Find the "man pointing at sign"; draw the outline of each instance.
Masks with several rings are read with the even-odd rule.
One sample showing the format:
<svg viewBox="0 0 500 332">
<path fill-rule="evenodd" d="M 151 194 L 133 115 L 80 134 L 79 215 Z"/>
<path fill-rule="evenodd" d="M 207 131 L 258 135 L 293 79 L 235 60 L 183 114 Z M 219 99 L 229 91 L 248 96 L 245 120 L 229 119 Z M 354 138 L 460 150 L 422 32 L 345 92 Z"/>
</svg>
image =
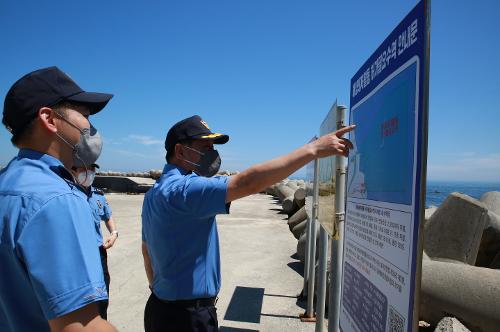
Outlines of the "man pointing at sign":
<svg viewBox="0 0 500 332">
<path fill-rule="evenodd" d="M 143 253 L 146 272 L 152 293 L 146 305 L 144 318 L 146 331 L 218 331 L 216 308 L 216 297 L 220 289 L 220 261 L 218 235 L 215 219 L 216 214 L 228 214 L 231 201 L 256 193 L 285 178 L 312 160 L 333 155 L 347 156 L 352 144 L 341 136 L 352 130 L 354 126 L 346 127 L 307 144 L 284 156 L 253 166 L 234 176 L 213 176 L 218 172 L 221 161 L 214 144 L 226 144 L 230 136 L 212 132 L 206 122 L 196 115 L 176 123 L 168 132 L 165 143 L 167 163 L 161 176 L 151 190 L 145 196 L 142 214 Z"/>
</svg>

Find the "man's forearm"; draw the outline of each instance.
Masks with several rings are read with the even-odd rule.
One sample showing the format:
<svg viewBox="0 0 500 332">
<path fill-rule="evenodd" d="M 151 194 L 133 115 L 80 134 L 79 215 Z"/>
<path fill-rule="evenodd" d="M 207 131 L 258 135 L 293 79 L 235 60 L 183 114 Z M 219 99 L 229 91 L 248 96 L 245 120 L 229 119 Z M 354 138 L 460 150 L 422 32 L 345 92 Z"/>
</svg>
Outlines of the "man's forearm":
<svg viewBox="0 0 500 332">
<path fill-rule="evenodd" d="M 48 321 L 51 332 L 84 332 L 88 331 L 105 332 L 116 332 L 117 330 L 108 322 L 99 316 L 98 311 L 97 303 L 93 302 L 81 308 L 60 317 L 58 317 Z"/>
<path fill-rule="evenodd" d="M 252 166 L 239 174 L 232 176 L 228 185 L 228 193 L 226 201 L 229 202 L 242 197 L 259 192 L 273 184 L 287 177 L 311 161 L 315 158 L 315 154 L 311 145 L 307 144 L 296 150 L 288 154 L 266 162 Z"/>
<path fill-rule="evenodd" d="M 109 217 L 111 218 L 106 221 L 105 222 L 106 227 L 110 233 L 116 230 L 117 230 L 116 224 L 115 223 L 112 217 Z"/>
</svg>

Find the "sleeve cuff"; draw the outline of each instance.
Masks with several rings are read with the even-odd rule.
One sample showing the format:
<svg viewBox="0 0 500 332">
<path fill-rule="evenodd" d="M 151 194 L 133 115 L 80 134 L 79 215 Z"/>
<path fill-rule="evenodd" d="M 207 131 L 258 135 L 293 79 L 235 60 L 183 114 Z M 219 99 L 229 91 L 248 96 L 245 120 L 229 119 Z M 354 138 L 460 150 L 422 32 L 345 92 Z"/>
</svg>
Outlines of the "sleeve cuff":
<svg viewBox="0 0 500 332">
<path fill-rule="evenodd" d="M 91 283 L 71 291 L 52 298 L 43 306 L 43 310 L 46 317 L 49 320 L 65 315 L 81 308 L 91 303 L 108 299 L 108 293 L 104 282 L 94 282 L 96 283 Z"/>
</svg>

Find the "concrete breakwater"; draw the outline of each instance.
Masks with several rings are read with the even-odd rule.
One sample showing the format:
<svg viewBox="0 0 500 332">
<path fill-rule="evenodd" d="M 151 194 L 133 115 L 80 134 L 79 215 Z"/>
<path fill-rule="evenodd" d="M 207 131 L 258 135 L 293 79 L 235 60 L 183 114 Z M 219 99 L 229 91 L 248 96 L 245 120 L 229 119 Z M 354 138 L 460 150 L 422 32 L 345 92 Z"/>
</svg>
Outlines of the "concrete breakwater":
<svg viewBox="0 0 500 332">
<path fill-rule="evenodd" d="M 97 172 L 94 182 L 94 186 L 102 189 L 106 192 L 125 193 L 145 193 L 153 186 L 155 182 L 162 174 L 162 170 L 157 169 L 148 171 L 136 172 L 101 171 Z M 218 173 L 221 176 L 229 176 L 237 173 L 231 172 L 226 170 Z"/>
<path fill-rule="evenodd" d="M 500 192 L 487 192 L 478 200 L 460 193 L 451 193 L 441 205 L 426 210 L 423 228 L 424 249 L 422 265 L 422 274 L 420 298 L 420 319 L 428 323 L 438 331 L 500 331 Z M 288 225 L 292 234 L 297 240 L 297 255 L 304 264 L 306 245 L 306 225 L 309 216 L 300 200 L 293 200 L 294 204 L 292 210 L 288 201 L 293 198 L 298 189 L 305 189 L 305 184 L 299 181 L 285 180 L 266 189 L 266 193 L 275 196 L 282 205 L 282 211 L 288 215 Z M 327 283 L 331 282 L 328 270 L 327 275 Z"/>
</svg>

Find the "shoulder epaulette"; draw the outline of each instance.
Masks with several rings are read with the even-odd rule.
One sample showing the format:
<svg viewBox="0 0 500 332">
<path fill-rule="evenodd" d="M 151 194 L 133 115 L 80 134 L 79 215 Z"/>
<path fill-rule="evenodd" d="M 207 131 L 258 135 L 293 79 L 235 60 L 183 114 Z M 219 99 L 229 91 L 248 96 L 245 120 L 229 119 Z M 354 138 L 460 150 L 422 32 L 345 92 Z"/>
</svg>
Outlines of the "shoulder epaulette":
<svg viewBox="0 0 500 332">
<path fill-rule="evenodd" d="M 93 192 L 97 194 L 105 196 L 104 195 L 104 191 L 98 188 L 93 187 Z"/>
</svg>

